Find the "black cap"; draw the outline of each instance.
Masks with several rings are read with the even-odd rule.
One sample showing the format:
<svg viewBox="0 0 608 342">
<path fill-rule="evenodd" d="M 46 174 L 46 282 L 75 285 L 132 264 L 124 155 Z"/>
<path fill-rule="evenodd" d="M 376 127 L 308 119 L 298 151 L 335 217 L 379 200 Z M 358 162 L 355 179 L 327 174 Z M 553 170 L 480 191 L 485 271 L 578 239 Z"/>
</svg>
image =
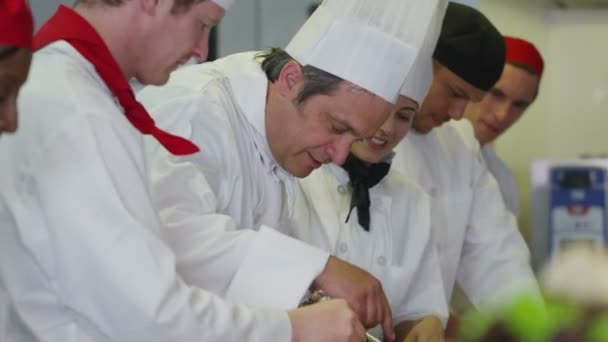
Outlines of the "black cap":
<svg viewBox="0 0 608 342">
<path fill-rule="evenodd" d="M 503 36 L 485 16 L 476 9 L 450 1 L 444 18 L 441 33 L 433 57 L 450 70 L 469 83 L 480 89 L 487 91 L 493 87 L 500 77 L 505 63 L 506 48 Z"/>
</svg>

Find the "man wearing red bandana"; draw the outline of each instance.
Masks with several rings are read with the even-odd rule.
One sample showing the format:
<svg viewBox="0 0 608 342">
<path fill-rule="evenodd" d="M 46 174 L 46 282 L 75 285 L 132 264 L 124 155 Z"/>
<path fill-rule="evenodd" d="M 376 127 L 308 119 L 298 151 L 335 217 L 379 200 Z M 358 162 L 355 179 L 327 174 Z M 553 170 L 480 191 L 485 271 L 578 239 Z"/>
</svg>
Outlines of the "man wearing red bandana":
<svg viewBox="0 0 608 342">
<path fill-rule="evenodd" d="M 4 132 L 14 132 L 17 128 L 17 107 L 16 105 L 17 95 L 21 87 L 27 78 L 32 54 L 31 50 L 33 27 L 33 20 L 31 12 L 25 0 L 3 0 L 0 4 L 0 135 Z"/>
<path fill-rule="evenodd" d="M 544 61 L 538 49 L 531 43 L 523 39 L 505 36 L 506 50 L 506 62 L 500 79 L 486 95 L 481 102 L 469 104 L 464 116 L 470 120 L 474 128 L 476 138 L 482 146 L 482 153 L 489 169 L 497 180 L 505 203 L 511 212 L 518 216 L 520 212 L 520 201 L 518 188 L 514 177 L 510 170 L 497 155 L 493 148 L 492 143 L 518 120 L 535 100 L 537 96 L 544 67 Z"/>
<path fill-rule="evenodd" d="M 74 9 L 63 6 L 42 27 L 33 40 L 34 54 L 29 77 L 19 96 L 20 128 L 16 134 L 0 141 L 0 341 L 89 342 L 248 341 L 362 341 L 365 330 L 345 301 L 337 300 L 290 311 L 268 308 L 253 308 L 220 298 L 225 279 L 210 271 L 201 288 L 185 282 L 176 264 L 178 260 L 166 241 L 151 198 L 143 149 L 143 139 L 152 139 L 173 155 L 187 155 L 199 152 L 198 145 L 160 129 L 135 97 L 127 81 L 133 78 L 145 84 L 161 85 L 168 81 L 170 72 L 194 55 L 203 61 L 207 56 L 209 30 L 222 19 L 231 0 L 77 0 Z M 5 20 L 6 13 L 25 13 L 23 1 L 2 0 L 0 24 L 1 45 L 27 47 L 31 38 L 31 17 L 24 14 L 26 29 L 18 27 L 19 20 Z M 213 240 L 218 252 L 239 247 L 246 257 L 249 249 L 235 243 L 233 233 L 204 237 Z M 224 269 L 233 270 L 236 262 L 217 252 L 213 257 L 222 259 Z M 17 86 L 25 80 L 23 75 L 16 80 Z M 0 77 L 10 74 L 2 69 Z"/>
</svg>

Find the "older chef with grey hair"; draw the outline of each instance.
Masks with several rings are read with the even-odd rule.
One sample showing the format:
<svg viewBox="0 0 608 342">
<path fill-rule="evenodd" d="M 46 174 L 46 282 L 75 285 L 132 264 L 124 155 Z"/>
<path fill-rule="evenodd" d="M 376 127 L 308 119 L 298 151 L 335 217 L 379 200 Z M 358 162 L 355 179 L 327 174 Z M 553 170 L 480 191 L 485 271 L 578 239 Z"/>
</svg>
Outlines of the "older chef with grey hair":
<svg viewBox="0 0 608 342">
<path fill-rule="evenodd" d="M 299 180 L 299 190 L 293 217 L 285 224 L 279 227 L 285 233 L 308 242 L 363 268 L 379 278 L 382 284 L 390 304 L 399 341 L 439 341 L 443 334 L 443 323 L 447 322 L 448 312 L 438 258 L 431 232 L 430 198 L 420 187 L 399 171 L 391 169 L 394 147 L 405 137 L 433 79 L 432 57 L 448 1 L 439 1 L 440 7 L 426 35 L 426 40 L 413 68 L 409 71 L 398 100 L 389 117 L 372 137 L 355 142 L 345 163 L 341 165 L 326 164 L 308 177 Z M 374 328 L 370 333 L 380 337 L 381 332 Z"/>
</svg>

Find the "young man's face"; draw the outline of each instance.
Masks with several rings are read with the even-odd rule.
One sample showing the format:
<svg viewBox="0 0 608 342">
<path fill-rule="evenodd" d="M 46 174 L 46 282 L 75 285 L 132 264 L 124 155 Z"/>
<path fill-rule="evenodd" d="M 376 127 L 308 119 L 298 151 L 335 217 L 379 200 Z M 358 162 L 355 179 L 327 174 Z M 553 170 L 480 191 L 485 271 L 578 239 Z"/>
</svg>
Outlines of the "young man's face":
<svg viewBox="0 0 608 342">
<path fill-rule="evenodd" d="M 417 132 L 425 134 L 429 132 L 434 128 L 440 126 L 451 119 L 458 120 L 462 118 L 465 109 L 469 101 L 477 102 L 482 99 L 484 92 L 467 82 L 444 66 L 433 60 L 434 71 L 434 75 L 432 84 L 418 114 L 414 120 L 413 127 Z"/>
<path fill-rule="evenodd" d="M 351 151 L 356 157 L 363 161 L 370 163 L 376 163 L 392 151 L 397 144 L 405 137 L 409 129 L 418 110 L 418 106 L 417 102 L 408 97 L 400 96 L 389 117 L 371 138 L 359 140 L 353 143 Z"/>
<path fill-rule="evenodd" d="M 475 132 L 476 137 L 482 145 L 492 142 L 518 120 L 536 97 L 540 80 L 538 76 L 524 69 L 508 64 L 506 64 L 500 79 L 495 85 L 485 96 L 481 102 L 469 105 L 467 109 L 466 116 L 472 122 Z"/>
<path fill-rule="evenodd" d="M 195 57 L 202 61 L 206 60 L 208 51 L 208 44 L 210 31 L 213 26 L 217 25 L 224 15 L 224 9 L 211 0 L 194 3 L 187 11 L 181 11 L 177 13 L 172 12 L 173 0 L 158 1 L 155 11 L 149 13 L 147 36 L 140 49 L 142 50 L 138 58 L 138 64 L 136 72 L 136 76 L 141 83 L 146 84 L 162 85 L 168 81 L 170 73 L 180 65 L 188 61 L 191 57 Z"/>
<path fill-rule="evenodd" d="M 354 140 L 372 136 L 389 115 L 391 104 L 382 99 L 347 82 L 341 82 L 337 89 L 330 95 L 314 95 L 298 105 L 295 101 L 304 80 L 295 76 L 290 87 L 284 87 L 281 100 L 267 103 L 267 110 L 277 114 L 266 116 L 266 126 L 268 141 L 272 152 L 279 165 L 296 177 L 305 177 L 323 164 L 332 162 L 341 165 L 345 161 Z M 284 81 L 280 78 L 275 83 Z M 293 64 L 288 68 L 295 68 Z M 298 73 L 293 69 L 294 75 Z"/>
<path fill-rule="evenodd" d="M 17 98 L 21 87 L 27 78 L 32 55 L 31 51 L 27 49 L 20 49 L 10 55 L 0 60 L 0 135 L 4 132 L 14 132 L 17 128 Z"/>
</svg>

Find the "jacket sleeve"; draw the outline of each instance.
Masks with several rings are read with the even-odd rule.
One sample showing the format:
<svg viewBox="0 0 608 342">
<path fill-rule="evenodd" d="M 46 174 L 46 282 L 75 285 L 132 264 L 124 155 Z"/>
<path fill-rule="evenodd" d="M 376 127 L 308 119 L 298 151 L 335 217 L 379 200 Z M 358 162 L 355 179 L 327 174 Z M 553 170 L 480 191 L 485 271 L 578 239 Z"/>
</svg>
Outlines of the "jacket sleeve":
<svg viewBox="0 0 608 342">
<path fill-rule="evenodd" d="M 59 305 L 70 311 L 83 326 L 93 326 L 101 334 L 114 341 L 149 342 L 181 341 L 185 342 L 225 340 L 238 341 L 290 341 L 291 329 L 287 314 L 279 310 L 251 308 L 226 301 L 200 287 L 191 286 L 175 271 L 175 253 L 159 238 L 157 220 L 153 214 L 137 157 L 132 154 L 138 150 L 131 131 L 124 134 L 125 127 L 115 127 L 106 119 L 78 118 L 63 123 L 62 132 L 40 147 L 37 159 L 20 185 L 22 196 L 11 203 L 22 239 L 49 281 L 49 287 L 58 295 Z"/>
<path fill-rule="evenodd" d="M 230 160 L 239 158 L 231 128 L 225 126 L 226 107 L 216 105 L 222 99 L 216 99 L 210 94 L 200 96 L 179 98 L 154 108 L 154 115 L 170 126 L 172 131 L 189 137 L 201 148 L 202 152 L 188 157 L 169 156 L 164 150 L 157 148 L 149 153 L 152 172 L 151 180 L 155 205 L 163 223 L 163 236 L 176 254 L 179 273 L 187 282 L 212 289 L 232 299 L 251 304 L 284 308 L 296 308 L 315 278 L 324 270 L 329 254 L 267 227 L 246 227 L 238 226 L 227 203 L 240 200 L 232 197 L 244 192 L 238 188 L 246 179 Z"/>
<path fill-rule="evenodd" d="M 473 149 L 472 164 L 472 179 L 471 183 L 473 200 L 465 234 L 465 239 L 457 275 L 457 281 L 473 304 L 477 307 L 483 307 L 500 304 L 523 292 L 534 294 L 540 299 L 540 292 L 530 264 L 529 250 L 518 228 L 514 215 L 506 208 L 496 181 L 487 168 L 477 145 L 477 149 Z"/>
</svg>

